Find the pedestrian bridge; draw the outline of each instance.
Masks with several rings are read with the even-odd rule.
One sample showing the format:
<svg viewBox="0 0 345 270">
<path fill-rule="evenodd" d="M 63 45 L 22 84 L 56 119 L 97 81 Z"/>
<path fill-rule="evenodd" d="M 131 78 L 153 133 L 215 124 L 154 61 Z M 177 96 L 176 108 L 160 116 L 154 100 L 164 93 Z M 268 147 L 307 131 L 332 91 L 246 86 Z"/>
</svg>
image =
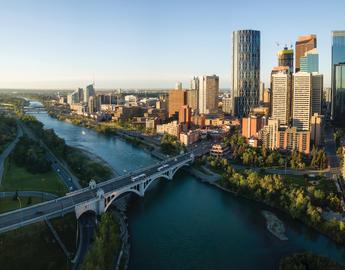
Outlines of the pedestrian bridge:
<svg viewBox="0 0 345 270">
<path fill-rule="evenodd" d="M 0 233 L 12 230 L 23 226 L 55 217 L 62 216 L 67 213 L 74 211 L 78 219 L 86 211 L 92 211 L 98 215 L 103 213 L 107 210 L 114 200 L 125 193 L 134 193 L 142 197 L 150 185 L 157 179 L 163 178 L 169 180 L 173 179 L 176 172 L 184 166 L 190 165 L 194 160 L 195 156 L 199 156 L 206 152 L 204 149 L 200 151 L 195 151 L 180 155 L 133 172 L 129 174 L 124 175 L 96 184 L 96 181 L 91 181 L 88 187 L 69 193 L 62 197 L 28 207 L 5 213 L 0 215 Z"/>
</svg>

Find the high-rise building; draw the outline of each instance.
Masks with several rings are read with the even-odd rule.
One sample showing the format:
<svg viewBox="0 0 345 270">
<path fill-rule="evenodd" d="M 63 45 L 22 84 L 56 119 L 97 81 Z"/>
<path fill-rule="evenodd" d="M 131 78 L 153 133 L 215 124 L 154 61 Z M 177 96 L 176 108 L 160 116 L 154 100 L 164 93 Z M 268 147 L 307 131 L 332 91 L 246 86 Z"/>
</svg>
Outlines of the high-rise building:
<svg viewBox="0 0 345 270">
<path fill-rule="evenodd" d="M 317 47 L 317 42 L 316 35 L 305 35 L 307 36 L 302 36 L 298 37 L 298 40 L 297 40 L 295 49 L 296 53 L 296 61 L 295 65 L 296 69 L 296 72 L 300 71 L 300 61 L 301 57 L 303 57 L 307 51 L 309 51 Z"/>
<path fill-rule="evenodd" d="M 279 120 L 275 119 L 268 119 L 268 123 L 260 130 L 259 135 L 259 139 L 261 140 L 263 147 L 270 149 L 275 149 L 277 145 L 279 122 Z"/>
<path fill-rule="evenodd" d="M 176 82 L 175 89 L 178 90 L 182 90 L 182 82 Z"/>
<path fill-rule="evenodd" d="M 303 72 L 311 72 L 309 73 L 315 72 L 319 72 L 319 55 L 316 48 L 306 52 L 305 55 L 300 58 L 300 71 Z"/>
<path fill-rule="evenodd" d="M 311 113 L 312 115 L 316 113 L 321 116 L 322 101 L 323 81 L 323 75 L 321 74 L 316 73 L 312 73 L 312 84 L 311 103 Z"/>
<path fill-rule="evenodd" d="M 296 127 L 297 131 L 309 131 L 310 127 L 311 107 L 312 78 L 312 74 L 305 72 L 299 72 L 293 75 L 293 95 L 292 118 L 292 123 L 294 127 Z"/>
<path fill-rule="evenodd" d="M 284 73 L 279 73 L 272 75 L 272 118 L 279 120 L 280 124 L 284 125 L 288 125 L 290 116 L 290 112 L 291 82 L 291 77 L 290 73 Z"/>
<path fill-rule="evenodd" d="M 219 82 L 219 77 L 215 75 L 209 76 L 204 75 L 199 77 L 199 100 L 198 105 L 200 114 L 206 114 L 213 113 L 217 112 L 218 108 L 218 104 Z"/>
<path fill-rule="evenodd" d="M 79 97 L 78 91 L 74 91 L 73 93 L 67 95 L 67 103 L 70 105 L 75 104 L 80 102 Z"/>
<path fill-rule="evenodd" d="M 232 111 L 232 107 L 231 98 L 227 96 L 222 98 L 222 111 L 226 114 L 230 114 L 232 113 L 231 109 Z"/>
<path fill-rule="evenodd" d="M 191 121 L 191 109 L 188 105 L 184 105 L 183 107 L 182 105 L 179 111 L 179 123 L 181 124 L 185 124 L 187 128 L 189 128 Z"/>
<path fill-rule="evenodd" d="M 311 142 L 317 146 L 321 145 L 323 143 L 324 135 L 323 130 L 324 132 L 324 116 L 317 113 L 316 113 L 312 115 L 311 120 L 311 132 L 310 130 L 311 137 Z"/>
<path fill-rule="evenodd" d="M 278 66 L 285 67 L 287 66 L 289 68 L 289 72 L 292 73 L 293 73 L 294 61 L 294 53 L 293 49 L 289 49 L 286 47 L 284 47 L 284 49 L 279 51 L 278 54 Z"/>
<path fill-rule="evenodd" d="M 174 89 L 169 92 L 169 96 L 168 107 L 169 117 L 177 116 L 176 115 L 182 106 L 187 105 L 187 92 L 184 90 L 180 90 Z"/>
<path fill-rule="evenodd" d="M 252 108 L 258 105 L 259 101 L 260 75 L 260 31 L 250 30 L 233 31 L 233 47 L 232 70 L 232 90 L 233 114 L 239 117 L 242 117 L 249 114 L 251 109 Z"/>
<path fill-rule="evenodd" d="M 83 88 L 78 88 L 78 92 L 79 100 L 78 102 L 83 102 L 84 98 L 84 92 Z"/>
<path fill-rule="evenodd" d="M 332 95 L 332 104 L 331 115 L 333 119 L 338 120 L 345 118 L 345 31 L 333 31 L 332 34 Z"/>
<path fill-rule="evenodd" d="M 94 85 L 92 84 L 88 85 L 84 90 L 83 97 L 84 102 L 87 103 L 88 103 L 89 99 L 89 97 L 97 95 L 95 93 Z"/>
</svg>

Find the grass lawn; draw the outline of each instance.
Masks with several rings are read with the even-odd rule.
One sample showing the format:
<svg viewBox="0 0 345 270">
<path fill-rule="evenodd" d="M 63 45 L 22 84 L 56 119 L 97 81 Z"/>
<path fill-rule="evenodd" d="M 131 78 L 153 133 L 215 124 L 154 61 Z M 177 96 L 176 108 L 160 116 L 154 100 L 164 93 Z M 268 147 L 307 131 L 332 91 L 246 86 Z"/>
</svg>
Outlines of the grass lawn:
<svg viewBox="0 0 345 270">
<path fill-rule="evenodd" d="M 0 260 L 1 270 L 24 269 L 47 270 L 47 269 L 52 270 L 71 269 L 71 266 L 47 226 L 43 221 L 35 224 L 29 225 L 16 230 L 1 234 L 0 237 Z M 63 236 L 76 234 L 76 223 L 74 214 L 69 214 L 62 218 L 59 218 L 52 220 L 55 229 L 60 233 L 61 229 L 65 230 L 65 235 L 61 235 L 62 239 L 70 252 L 74 252 L 75 244 L 75 236 L 70 238 L 70 242 L 73 242 L 74 248 L 71 249 L 71 244 L 69 244 Z"/>
<path fill-rule="evenodd" d="M 0 213 L 1 213 L 13 210 L 20 208 L 20 204 L 18 200 L 13 200 L 13 198 L 10 197 L 6 198 L 0 199 Z M 31 204 L 28 204 L 28 198 L 26 197 L 22 197 L 20 198 L 21 202 L 21 207 L 25 207 L 42 202 L 42 199 L 40 198 L 35 197 L 31 197 Z"/>
<path fill-rule="evenodd" d="M 53 193 L 59 195 L 64 195 L 67 191 L 67 189 L 53 170 L 46 173 L 38 174 L 33 174 L 29 172 L 24 168 L 18 166 L 8 158 L 5 162 L 5 166 L 4 175 L 0 189 L 2 191 L 21 191 L 26 190 L 37 191 L 41 191 Z"/>
</svg>

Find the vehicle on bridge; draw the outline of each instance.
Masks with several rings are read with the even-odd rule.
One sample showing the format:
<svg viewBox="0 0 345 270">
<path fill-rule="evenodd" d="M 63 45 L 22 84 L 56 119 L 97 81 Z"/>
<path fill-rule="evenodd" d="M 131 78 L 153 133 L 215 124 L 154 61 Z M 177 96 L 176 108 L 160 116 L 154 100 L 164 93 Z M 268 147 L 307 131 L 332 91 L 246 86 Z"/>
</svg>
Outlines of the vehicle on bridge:
<svg viewBox="0 0 345 270">
<path fill-rule="evenodd" d="M 132 183 L 133 182 L 139 180 L 140 180 L 146 177 L 146 174 L 142 174 L 131 178 Z"/>
<path fill-rule="evenodd" d="M 157 171 L 160 171 L 169 166 L 169 165 L 166 164 L 162 166 L 157 169 Z"/>
</svg>

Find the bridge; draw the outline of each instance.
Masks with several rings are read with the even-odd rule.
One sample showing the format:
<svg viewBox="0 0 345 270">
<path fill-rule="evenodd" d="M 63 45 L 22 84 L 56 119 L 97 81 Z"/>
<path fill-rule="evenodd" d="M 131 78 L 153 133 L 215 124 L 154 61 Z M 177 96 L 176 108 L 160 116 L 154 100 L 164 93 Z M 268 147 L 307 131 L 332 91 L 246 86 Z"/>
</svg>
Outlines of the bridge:
<svg viewBox="0 0 345 270">
<path fill-rule="evenodd" d="M 98 215 L 103 213 L 107 210 L 114 200 L 123 194 L 130 192 L 143 197 L 151 183 L 160 178 L 171 180 L 177 171 L 184 166 L 188 166 L 193 162 L 195 157 L 199 156 L 208 152 L 209 147 L 202 146 L 204 148 L 199 148 L 187 153 L 171 158 L 167 160 L 133 172 L 129 174 L 123 175 L 97 184 L 93 181 L 90 181 L 89 187 L 81 189 L 68 193 L 64 196 L 56 199 L 9 212 L 4 213 L 0 215 L 0 234 L 26 225 L 64 215 L 70 212 L 75 212 L 77 219 L 85 212 L 91 211 Z"/>
</svg>

